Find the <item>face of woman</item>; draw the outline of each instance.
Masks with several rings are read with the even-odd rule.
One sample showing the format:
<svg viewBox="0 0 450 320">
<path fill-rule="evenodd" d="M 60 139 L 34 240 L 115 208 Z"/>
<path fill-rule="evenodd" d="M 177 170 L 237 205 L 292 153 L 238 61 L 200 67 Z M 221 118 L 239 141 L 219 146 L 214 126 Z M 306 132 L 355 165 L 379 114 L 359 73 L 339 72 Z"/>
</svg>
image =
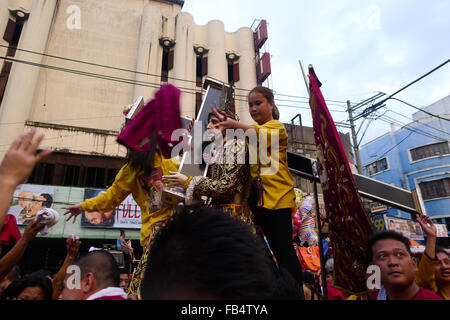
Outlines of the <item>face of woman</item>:
<svg viewBox="0 0 450 320">
<path fill-rule="evenodd" d="M 217 117 L 213 116 L 211 116 L 209 122 L 206 128 L 211 130 L 208 132 L 209 138 L 212 141 L 214 141 L 217 133 L 216 134 L 215 130 L 220 130 L 219 126 L 218 125 L 220 121 Z"/>
<path fill-rule="evenodd" d="M 269 103 L 266 97 L 262 94 L 258 92 L 253 92 L 248 96 L 249 111 L 254 121 L 261 125 L 273 119 L 272 116 L 273 103 Z"/>
</svg>

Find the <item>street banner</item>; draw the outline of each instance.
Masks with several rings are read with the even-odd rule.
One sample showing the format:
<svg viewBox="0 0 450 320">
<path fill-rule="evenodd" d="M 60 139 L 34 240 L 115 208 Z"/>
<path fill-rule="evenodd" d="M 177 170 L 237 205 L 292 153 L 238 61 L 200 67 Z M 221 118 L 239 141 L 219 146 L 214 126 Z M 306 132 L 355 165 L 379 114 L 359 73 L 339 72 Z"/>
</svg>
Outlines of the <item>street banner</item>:
<svg viewBox="0 0 450 320">
<path fill-rule="evenodd" d="M 422 229 L 419 223 L 411 220 L 396 218 L 385 215 L 385 219 L 388 230 L 392 230 L 400 233 L 407 238 L 411 240 L 424 240 L 424 237 Z"/>
<path fill-rule="evenodd" d="M 15 190 L 13 194 L 13 199 L 10 207 L 8 213 L 15 216 L 18 225 L 26 225 L 36 218 L 36 213 L 45 208 L 52 208 L 54 200 L 54 187 L 52 186 L 43 185 L 21 184 Z"/>
<path fill-rule="evenodd" d="M 81 225 L 83 227 L 96 227 L 120 229 L 141 229 L 141 213 L 140 208 L 133 198 L 131 193 L 125 200 L 114 209 L 104 213 L 96 212 L 82 212 Z M 85 194 L 84 199 L 90 199 L 105 191 L 102 189 L 85 189 Z"/>
<path fill-rule="evenodd" d="M 312 67 L 309 67 L 310 105 L 313 121 L 314 136 L 317 148 L 318 168 L 329 225 L 330 245 L 333 249 L 334 257 L 334 275 L 333 286 L 344 291 L 354 294 L 358 294 L 366 291 L 366 267 L 369 260 L 366 250 L 366 242 L 368 237 L 375 232 L 373 225 L 363 206 L 341 141 L 320 89 L 321 84 L 317 78 Z"/>
</svg>

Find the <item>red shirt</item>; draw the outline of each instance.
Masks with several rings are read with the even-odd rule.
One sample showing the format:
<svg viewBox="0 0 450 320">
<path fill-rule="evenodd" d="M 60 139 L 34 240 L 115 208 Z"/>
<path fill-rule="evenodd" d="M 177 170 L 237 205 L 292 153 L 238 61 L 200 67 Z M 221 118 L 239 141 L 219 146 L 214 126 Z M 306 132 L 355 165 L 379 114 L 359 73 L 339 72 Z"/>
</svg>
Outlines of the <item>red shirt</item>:
<svg viewBox="0 0 450 320">
<path fill-rule="evenodd" d="M 419 289 L 417 293 L 410 299 L 408 300 L 445 300 L 436 294 L 429 290 L 419 287 Z M 371 299 L 373 300 L 377 300 L 378 291 L 377 291 L 372 295 Z"/>
</svg>

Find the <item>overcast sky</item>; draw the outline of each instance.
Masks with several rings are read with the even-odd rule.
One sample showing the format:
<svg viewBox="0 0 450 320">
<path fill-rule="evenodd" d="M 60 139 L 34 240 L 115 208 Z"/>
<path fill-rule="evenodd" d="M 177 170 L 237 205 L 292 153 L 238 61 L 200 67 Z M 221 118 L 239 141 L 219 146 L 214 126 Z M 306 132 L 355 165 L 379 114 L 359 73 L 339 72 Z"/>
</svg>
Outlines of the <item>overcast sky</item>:
<svg viewBox="0 0 450 320">
<path fill-rule="evenodd" d="M 265 19 L 268 23 L 269 40 L 266 47 L 271 55 L 272 74 L 268 84 L 276 93 L 278 99 L 304 101 L 300 98 L 291 98 L 278 95 L 308 96 L 298 60 L 302 60 L 305 67 L 312 64 L 320 81 L 325 99 L 344 102 L 339 105 L 329 105 L 335 123 L 347 121 L 345 101 L 350 100 L 353 105 L 374 95 L 378 91 L 391 94 L 444 62 L 450 58 L 450 0 L 314 0 L 280 0 L 276 1 L 260 0 L 186 0 L 182 10 L 192 14 L 197 25 L 203 25 L 214 19 L 223 21 L 227 32 L 235 32 L 241 27 L 257 25 L 256 19 Z M 395 96 L 417 107 L 427 106 L 450 94 L 450 62 L 437 71 Z M 379 114 L 386 112 L 382 120 L 372 121 L 361 143 L 369 141 L 388 131 L 390 127 L 386 116 L 396 119 L 399 124 L 411 122 L 411 114 L 418 110 L 391 99 L 387 104 L 387 110 L 380 110 Z M 297 113 L 301 113 L 304 125 L 311 126 L 311 114 L 307 104 L 277 101 L 283 122 L 289 122 Z M 359 134 L 359 140 L 369 121 L 365 121 Z M 363 121 L 359 119 L 356 123 L 358 129 Z M 348 128 L 337 128 L 343 132 L 349 132 Z"/>
</svg>

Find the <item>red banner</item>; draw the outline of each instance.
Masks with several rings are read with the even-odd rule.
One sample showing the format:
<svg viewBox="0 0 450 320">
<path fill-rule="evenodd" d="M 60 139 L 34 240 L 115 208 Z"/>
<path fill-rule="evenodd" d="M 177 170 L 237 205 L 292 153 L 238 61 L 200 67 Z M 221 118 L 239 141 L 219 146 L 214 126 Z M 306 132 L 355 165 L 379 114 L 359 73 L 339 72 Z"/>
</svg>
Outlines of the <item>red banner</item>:
<svg viewBox="0 0 450 320">
<path fill-rule="evenodd" d="M 320 179 L 329 225 L 330 245 L 333 249 L 334 263 L 334 278 L 333 287 L 355 294 L 361 293 L 367 290 L 366 285 L 366 270 L 368 259 L 366 251 L 366 239 L 375 232 L 373 225 L 363 206 L 341 141 L 320 89 L 321 84 L 311 66 L 309 70 L 310 92 L 310 104 L 312 115 L 315 140 L 318 149 L 317 154 Z"/>
</svg>

